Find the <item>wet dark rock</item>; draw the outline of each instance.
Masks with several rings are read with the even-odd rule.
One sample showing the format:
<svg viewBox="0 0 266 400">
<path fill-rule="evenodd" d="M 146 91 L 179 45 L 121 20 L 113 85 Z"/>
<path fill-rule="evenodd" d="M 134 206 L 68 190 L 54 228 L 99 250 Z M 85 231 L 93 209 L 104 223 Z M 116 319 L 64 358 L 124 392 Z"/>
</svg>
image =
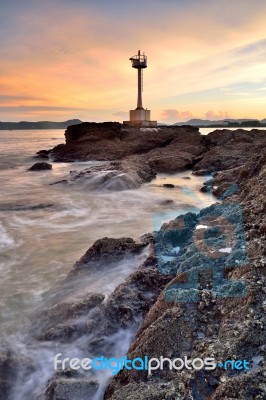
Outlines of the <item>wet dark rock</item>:
<svg viewBox="0 0 266 400">
<path fill-rule="evenodd" d="M 113 162 L 107 165 L 90 167 L 78 172 L 74 171 L 70 171 L 68 178 L 52 183 L 53 184 L 72 184 L 81 185 L 83 189 L 96 190 L 108 190 L 119 191 L 139 188 L 141 184 L 150 181 L 156 177 L 155 171 L 145 164 L 139 164 L 139 161 L 131 157 L 120 162 Z"/>
<path fill-rule="evenodd" d="M 68 180 L 66 179 L 61 179 L 63 180 L 56 181 L 52 183 L 49 184 L 51 185 L 64 184 L 64 185 L 68 184 Z"/>
<path fill-rule="evenodd" d="M 91 246 L 88 250 L 74 266 L 70 273 L 70 277 L 82 271 L 87 271 L 92 269 L 99 268 L 103 267 L 109 263 L 119 262 L 125 258 L 130 256 L 139 254 L 147 244 L 142 242 L 136 242 L 131 238 L 121 238 L 117 239 L 105 237 L 105 238 L 97 240 L 92 247 Z"/>
<path fill-rule="evenodd" d="M 41 150 L 36 153 L 36 154 L 40 156 L 49 156 L 49 155 L 51 152 L 51 150 Z"/>
<path fill-rule="evenodd" d="M 40 210 L 53 207 L 55 205 L 52 203 L 43 203 L 35 204 L 21 203 L 13 204 L 13 205 L 9 203 L 7 204 L 2 203 L 0 207 L 0 210 L 7 211 L 28 211 Z"/>
<path fill-rule="evenodd" d="M 212 174 L 212 178 L 205 182 L 203 188 L 202 186 L 201 191 L 211 193 L 221 199 L 224 199 L 240 191 L 245 192 L 245 186 L 249 179 L 253 177 L 261 168 L 265 162 L 266 156 L 265 145 L 264 148 L 262 147 L 259 152 L 249 159 L 248 161 L 237 167 L 231 168 L 227 170 L 223 170 Z"/>
<path fill-rule="evenodd" d="M 167 199 L 162 201 L 159 203 L 163 206 L 170 206 L 174 204 L 174 201 L 170 199 Z"/>
<path fill-rule="evenodd" d="M 52 165 L 46 162 L 38 162 L 33 165 L 33 166 L 28 169 L 28 171 L 37 171 L 50 170 L 52 169 Z"/>
<path fill-rule="evenodd" d="M 168 188 L 173 188 L 176 186 L 173 184 L 163 184 L 163 187 Z"/>
<path fill-rule="evenodd" d="M 92 399 L 99 387 L 98 381 L 92 380 L 87 380 L 83 378 L 66 378 L 62 377 L 62 378 L 58 377 L 51 379 L 45 393 L 45 400 L 85 400 Z"/>
<path fill-rule="evenodd" d="M 49 155 L 51 151 L 52 150 L 41 150 L 37 152 L 35 157 L 33 158 L 45 159 L 49 159 Z"/>
<path fill-rule="evenodd" d="M 105 297 L 103 294 L 97 293 L 93 293 L 78 301 L 70 302 L 63 301 L 42 312 L 42 313 L 38 315 L 35 326 L 32 326 L 31 332 L 38 337 L 38 340 L 54 340 L 62 337 L 66 340 L 74 336 L 77 331 L 80 335 L 80 332 L 83 328 L 79 321 L 82 316 L 86 316 L 91 310 L 102 303 Z"/>
<path fill-rule="evenodd" d="M 152 234 L 145 234 L 136 242 L 130 238 L 115 239 L 105 238 L 98 241 L 92 246 L 75 266 L 67 279 L 71 280 L 76 278 L 77 269 L 81 268 L 84 274 L 91 274 L 91 268 L 105 264 L 110 268 L 118 262 L 129 257 L 136 257 L 136 268 L 113 292 L 103 303 L 104 296 L 100 294 L 93 294 L 87 297 L 87 301 L 83 300 L 67 304 L 62 302 L 41 313 L 37 321 L 42 329 L 42 335 L 37 339 L 47 341 L 52 341 L 64 343 L 72 343 L 80 337 L 87 337 L 87 353 L 92 357 L 102 354 L 106 357 L 114 357 L 113 350 L 119 340 L 125 340 L 123 335 L 133 335 L 140 325 L 143 318 L 157 298 L 167 283 L 171 280 L 172 276 L 168 275 L 162 276 L 157 268 L 154 252 L 154 238 Z M 78 376 L 73 375 L 69 372 L 62 371 L 60 374 L 56 373 L 54 377 L 48 382 L 46 393 L 46 400 L 76 398 L 67 396 L 83 395 L 83 391 L 89 393 L 88 383 Z M 98 386 L 93 384 L 93 389 L 97 390 Z"/>
<path fill-rule="evenodd" d="M 167 242 L 171 243 L 172 247 L 181 246 L 188 243 L 188 241 L 192 238 L 194 230 L 198 220 L 197 216 L 194 214 L 189 212 L 184 215 L 180 216 L 169 222 L 163 224 L 159 232 L 157 239 L 157 244 L 165 246 Z"/>
<path fill-rule="evenodd" d="M 32 370 L 31 360 L 21 355 L 17 355 L 10 351 L 11 352 L 0 353 L 0 400 L 7 400 L 12 392 L 16 380 L 20 375 L 22 370 L 26 374 L 31 372 Z"/>
<path fill-rule="evenodd" d="M 46 154 L 40 154 L 33 157 L 36 159 L 49 159 L 49 156 Z"/>
</svg>

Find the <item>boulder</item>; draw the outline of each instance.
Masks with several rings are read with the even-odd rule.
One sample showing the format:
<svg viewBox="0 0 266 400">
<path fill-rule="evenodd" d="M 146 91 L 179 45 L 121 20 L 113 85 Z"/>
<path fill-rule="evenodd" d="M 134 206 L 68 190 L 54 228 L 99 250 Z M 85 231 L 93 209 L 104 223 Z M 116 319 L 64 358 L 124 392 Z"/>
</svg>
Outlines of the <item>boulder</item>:
<svg viewBox="0 0 266 400">
<path fill-rule="evenodd" d="M 37 152 L 35 157 L 33 158 L 45 159 L 49 159 L 50 150 L 41 150 Z"/>
<path fill-rule="evenodd" d="M 175 187 L 175 185 L 173 184 L 163 184 L 162 186 L 166 188 L 170 188 L 170 189 Z"/>
<path fill-rule="evenodd" d="M 99 387 L 98 381 L 92 380 L 87 380 L 83 378 L 75 378 L 58 377 L 51 379 L 45 393 L 45 400 L 85 400 L 92 399 L 96 393 Z"/>
<path fill-rule="evenodd" d="M 81 185 L 83 189 L 96 190 L 106 190 L 119 191 L 139 188 L 141 184 L 150 181 L 156 177 L 156 173 L 148 165 L 139 163 L 139 161 L 133 158 L 127 158 L 120 162 L 113 162 L 107 165 L 90 167 L 78 172 L 72 170 L 66 179 L 60 179 L 60 181 L 53 182 L 52 185 L 57 184 L 71 184 Z"/>
<path fill-rule="evenodd" d="M 96 241 L 73 267 L 68 276 L 72 276 L 83 271 L 102 268 L 107 265 L 111 263 L 115 263 L 119 262 L 125 258 L 128 257 L 139 254 L 143 250 L 146 245 L 147 247 L 147 242 L 136 242 L 131 238 L 117 238 L 119 239 L 105 237 Z"/>
<path fill-rule="evenodd" d="M 52 169 L 52 165 L 46 162 L 38 162 L 33 165 L 33 166 L 28 169 L 28 171 L 39 171 L 50 170 Z"/>
</svg>

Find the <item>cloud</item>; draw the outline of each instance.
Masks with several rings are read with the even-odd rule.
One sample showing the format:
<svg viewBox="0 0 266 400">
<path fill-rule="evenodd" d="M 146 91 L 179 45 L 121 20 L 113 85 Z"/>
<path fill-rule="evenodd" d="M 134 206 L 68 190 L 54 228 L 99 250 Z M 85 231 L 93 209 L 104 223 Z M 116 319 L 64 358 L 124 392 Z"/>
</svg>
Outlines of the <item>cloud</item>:
<svg viewBox="0 0 266 400">
<path fill-rule="evenodd" d="M 16 111 L 24 111 L 31 112 L 36 111 L 45 112 L 49 111 L 54 112 L 59 111 L 71 111 L 69 112 L 76 111 L 84 111 L 86 110 L 82 108 L 72 107 L 50 106 L 26 106 L 23 105 L 19 106 L 1 106 L 1 110 Z"/>
<path fill-rule="evenodd" d="M 121 118 L 124 122 L 124 120 L 128 120 L 129 118 L 129 112 L 120 111 L 118 112 L 113 113 L 114 116 L 120 117 L 120 120 Z"/>
<path fill-rule="evenodd" d="M 206 112 L 205 114 L 205 118 L 207 119 L 214 120 L 218 120 L 227 119 L 231 118 L 227 111 L 219 111 L 218 113 L 214 113 L 216 112 L 209 110 L 211 111 Z"/>
<path fill-rule="evenodd" d="M 161 115 L 161 118 L 165 121 L 170 121 L 168 122 L 177 121 L 182 121 L 187 120 L 193 118 L 193 114 L 189 111 L 180 111 L 173 109 L 167 109 L 166 111 L 165 109 Z"/>
<path fill-rule="evenodd" d="M 210 110 L 205 113 L 197 115 L 195 115 L 190 111 L 180 111 L 173 109 L 167 109 L 169 110 L 164 110 L 162 114 L 161 113 L 161 117 L 164 122 L 168 122 L 187 121 L 194 118 L 200 119 L 219 120 L 232 118 L 227 111 L 220 111 L 216 112 L 212 110 Z"/>
<path fill-rule="evenodd" d="M 127 59 L 140 48 L 148 54 L 148 69 L 144 74 L 144 103 L 152 111 L 153 119 L 159 119 L 164 108 L 163 121 L 174 121 L 190 119 L 195 115 L 204 115 L 206 111 L 227 109 L 240 116 L 248 111 L 255 117 L 264 116 L 263 102 L 264 90 L 250 93 L 249 103 L 240 97 L 230 95 L 229 89 L 219 90 L 237 83 L 257 79 L 261 81 L 265 76 L 266 61 L 265 20 L 266 0 L 256 0 L 256 8 L 250 0 L 221 0 L 217 2 L 210 0 L 138 0 L 134 2 L 99 0 L 95 2 L 84 0 L 49 0 L 45 1 L 25 0 L 21 2 L 3 2 L 0 19 L 0 36 L 5 39 L 0 49 L 1 69 L 0 85 L 8 96 L 1 102 L 7 106 L 41 106 L 51 107 L 52 116 L 58 106 L 58 113 L 63 111 L 62 107 L 66 107 L 65 112 L 85 112 L 92 109 L 102 110 L 102 115 L 109 119 L 113 116 L 128 120 L 128 113 L 119 110 L 134 108 L 136 100 L 136 77 Z M 220 119 L 220 112 L 214 112 L 214 116 Z M 188 111 L 176 110 L 179 106 Z M 35 94 L 45 100 L 34 98 Z M 138 2 L 143 12 L 139 13 Z M 136 29 L 136 20 L 138 25 L 142 29 Z M 247 92 L 245 87 L 239 93 Z"/>
</svg>

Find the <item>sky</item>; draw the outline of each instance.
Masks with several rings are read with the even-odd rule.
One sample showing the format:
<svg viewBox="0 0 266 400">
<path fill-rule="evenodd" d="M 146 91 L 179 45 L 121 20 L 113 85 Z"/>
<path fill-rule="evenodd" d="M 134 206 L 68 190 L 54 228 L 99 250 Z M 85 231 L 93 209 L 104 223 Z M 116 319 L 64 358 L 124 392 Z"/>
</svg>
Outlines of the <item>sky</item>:
<svg viewBox="0 0 266 400">
<path fill-rule="evenodd" d="M 139 49 L 148 56 L 148 67 L 144 72 L 143 106 L 151 110 L 152 119 L 167 123 L 184 121 L 194 118 L 217 120 L 227 118 L 266 118 L 266 0 L 69 0 L 0 0 L 0 121 L 37 121 L 41 120 L 62 121 L 76 117 L 84 121 L 119 121 L 128 120 L 129 109 L 136 109 L 137 95 L 137 71 L 131 67 L 130 59 Z"/>
</svg>

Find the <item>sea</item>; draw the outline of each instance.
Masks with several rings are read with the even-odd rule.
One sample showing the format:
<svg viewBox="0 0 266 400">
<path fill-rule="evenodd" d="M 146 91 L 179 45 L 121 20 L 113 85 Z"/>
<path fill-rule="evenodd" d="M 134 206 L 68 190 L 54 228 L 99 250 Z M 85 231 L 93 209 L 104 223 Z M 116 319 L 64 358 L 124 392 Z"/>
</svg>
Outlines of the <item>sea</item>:
<svg viewBox="0 0 266 400">
<path fill-rule="evenodd" d="M 111 270 L 101 274 L 100 270 L 97 275 L 76 283 L 73 287 L 65 287 L 59 284 L 69 272 L 74 264 L 96 240 L 105 237 L 131 237 L 135 239 L 144 234 L 160 228 L 157 216 L 164 216 L 160 221 L 170 220 L 181 214 L 190 210 L 200 210 L 216 201 L 211 195 L 199 191 L 207 177 L 192 176 L 191 171 L 173 174 L 160 174 L 152 181 L 137 189 L 119 191 L 103 190 L 85 183 L 64 185 L 52 184 L 69 176 L 70 171 L 80 171 L 91 166 L 105 164 L 108 170 L 108 163 L 94 161 L 65 163 L 55 162 L 51 171 L 28 172 L 29 167 L 39 160 L 34 157 L 39 150 L 52 148 L 58 144 L 64 143 L 64 130 L 12 130 L 14 131 L 0 131 L 0 303 L 0 352 L 11 351 L 16 354 L 32 358 L 37 368 L 33 375 L 21 376 L 20 381 L 15 382 L 11 400 L 34 400 L 43 389 L 46 382 L 53 374 L 53 358 L 59 349 L 42 343 L 31 345 L 27 332 L 32 316 L 60 301 L 81 298 L 89 292 L 100 292 L 108 296 L 136 267 L 131 263 L 119 266 L 119 270 Z M 126 353 L 131 339 L 127 338 L 120 347 L 122 357 Z M 215 129 L 202 128 L 202 134 L 206 134 Z M 170 189 L 163 186 L 168 183 L 175 184 L 174 188 Z M 110 377 L 104 377 L 103 388 Z M 102 398 L 103 391 L 98 394 L 97 400 Z M 78 354 L 78 349 L 74 349 L 74 354 Z"/>
</svg>

